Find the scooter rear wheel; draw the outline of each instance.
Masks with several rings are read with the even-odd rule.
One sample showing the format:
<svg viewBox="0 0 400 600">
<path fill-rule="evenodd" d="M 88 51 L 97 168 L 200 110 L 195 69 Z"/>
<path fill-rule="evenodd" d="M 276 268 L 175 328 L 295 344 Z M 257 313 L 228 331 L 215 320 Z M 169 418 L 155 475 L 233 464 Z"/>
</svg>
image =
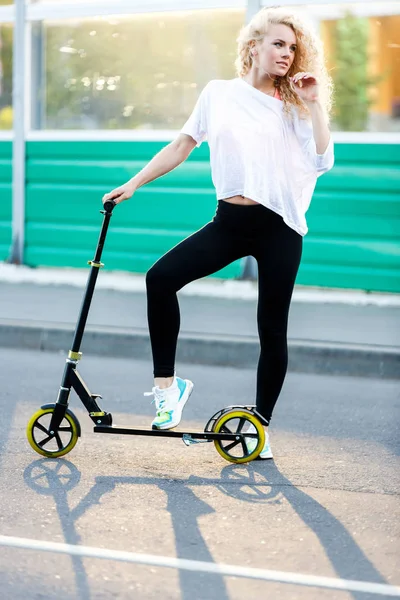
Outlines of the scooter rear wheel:
<svg viewBox="0 0 400 600">
<path fill-rule="evenodd" d="M 29 444 L 35 451 L 43 456 L 51 458 L 57 458 L 63 456 L 71 451 L 77 443 L 79 435 L 80 427 L 79 422 L 73 413 L 67 409 L 64 417 L 57 431 L 50 433 L 50 423 L 54 408 L 45 408 L 37 411 L 31 418 L 27 426 L 26 432 Z"/>
<path fill-rule="evenodd" d="M 230 410 L 223 413 L 219 419 L 214 424 L 213 431 L 217 433 L 237 433 L 241 437 L 237 440 L 228 440 L 226 441 L 214 440 L 215 447 L 218 452 L 225 460 L 235 463 L 245 463 L 255 459 L 259 455 L 265 444 L 265 434 L 263 426 L 256 416 L 250 412 L 245 410 Z M 256 436 L 251 438 L 245 435 L 246 430 Z"/>
</svg>

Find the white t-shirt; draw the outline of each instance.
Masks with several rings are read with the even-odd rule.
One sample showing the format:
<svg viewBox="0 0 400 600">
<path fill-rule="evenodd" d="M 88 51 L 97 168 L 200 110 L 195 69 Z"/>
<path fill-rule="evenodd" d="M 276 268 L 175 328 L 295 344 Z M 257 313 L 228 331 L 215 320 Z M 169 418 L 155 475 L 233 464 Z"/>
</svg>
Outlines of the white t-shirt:
<svg viewBox="0 0 400 600">
<path fill-rule="evenodd" d="M 242 195 L 262 204 L 282 216 L 286 224 L 303 236 L 308 232 L 305 214 L 310 204 L 317 177 L 332 168 L 334 163 L 333 143 L 331 138 L 324 155 L 317 154 L 310 120 L 300 118 L 294 108 L 292 120 L 283 114 L 283 102 L 260 91 L 241 78 L 230 80 L 212 80 L 203 89 L 191 115 L 180 132 L 192 136 L 199 147 L 206 137 L 209 143 L 212 178 L 218 199 L 225 199 L 237 195 Z"/>
</svg>

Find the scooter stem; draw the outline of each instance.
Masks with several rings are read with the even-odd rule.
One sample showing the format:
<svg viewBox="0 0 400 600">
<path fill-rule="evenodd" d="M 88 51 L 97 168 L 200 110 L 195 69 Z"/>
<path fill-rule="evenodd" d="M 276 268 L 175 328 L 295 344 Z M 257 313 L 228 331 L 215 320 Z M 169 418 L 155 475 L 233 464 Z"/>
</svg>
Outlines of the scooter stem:
<svg viewBox="0 0 400 600">
<path fill-rule="evenodd" d="M 112 215 L 112 211 L 116 205 L 114 201 L 108 201 L 104 203 L 104 210 L 100 212 L 104 215 L 103 222 L 99 237 L 94 259 L 88 262 L 91 266 L 90 274 L 89 275 L 85 294 L 83 299 L 79 316 L 74 335 L 71 351 L 73 353 L 78 353 L 79 351 L 92 299 L 99 270 L 103 265 L 101 262 L 101 257 L 110 219 Z"/>
</svg>

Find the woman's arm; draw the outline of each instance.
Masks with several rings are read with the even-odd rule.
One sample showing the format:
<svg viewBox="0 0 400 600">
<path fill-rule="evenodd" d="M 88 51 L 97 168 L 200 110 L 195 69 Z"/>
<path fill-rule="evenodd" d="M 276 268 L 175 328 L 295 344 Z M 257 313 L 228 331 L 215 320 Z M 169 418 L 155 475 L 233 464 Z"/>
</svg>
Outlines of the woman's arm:
<svg viewBox="0 0 400 600">
<path fill-rule="evenodd" d="M 180 134 L 175 140 L 165 147 L 136 175 L 130 180 L 134 186 L 135 190 L 144 185 L 171 171 L 187 159 L 190 153 L 196 145 L 195 140 L 186 134 Z"/>
<path fill-rule="evenodd" d="M 311 116 L 313 135 L 315 141 L 317 154 L 321 155 L 324 154 L 328 146 L 330 139 L 330 131 L 326 122 L 325 116 L 321 105 L 318 100 L 317 101 L 311 102 L 307 104 Z"/>
<path fill-rule="evenodd" d="M 310 73 L 299 72 L 291 80 L 293 88 L 306 105 L 310 113 L 312 123 L 313 135 L 315 142 L 317 154 L 322 155 L 327 150 L 330 139 L 330 131 L 321 105 L 319 99 L 319 88 L 317 79 Z"/>
<path fill-rule="evenodd" d="M 165 147 L 157 154 L 156 154 L 146 166 L 126 183 L 103 196 L 103 203 L 109 200 L 114 200 L 117 204 L 131 197 L 137 189 L 171 171 L 185 160 L 196 145 L 196 141 L 191 136 L 184 134 L 180 134 L 177 138 Z"/>
</svg>

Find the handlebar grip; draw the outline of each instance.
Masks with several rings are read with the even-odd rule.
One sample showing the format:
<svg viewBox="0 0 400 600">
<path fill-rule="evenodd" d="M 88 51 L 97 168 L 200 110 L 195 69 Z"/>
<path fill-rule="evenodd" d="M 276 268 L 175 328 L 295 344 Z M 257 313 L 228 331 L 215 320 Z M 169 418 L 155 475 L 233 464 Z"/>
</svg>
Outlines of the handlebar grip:
<svg viewBox="0 0 400 600">
<path fill-rule="evenodd" d="M 103 205 L 105 211 L 111 213 L 114 208 L 115 208 L 116 204 L 113 200 L 108 200 L 110 201 L 106 201 Z"/>
</svg>

